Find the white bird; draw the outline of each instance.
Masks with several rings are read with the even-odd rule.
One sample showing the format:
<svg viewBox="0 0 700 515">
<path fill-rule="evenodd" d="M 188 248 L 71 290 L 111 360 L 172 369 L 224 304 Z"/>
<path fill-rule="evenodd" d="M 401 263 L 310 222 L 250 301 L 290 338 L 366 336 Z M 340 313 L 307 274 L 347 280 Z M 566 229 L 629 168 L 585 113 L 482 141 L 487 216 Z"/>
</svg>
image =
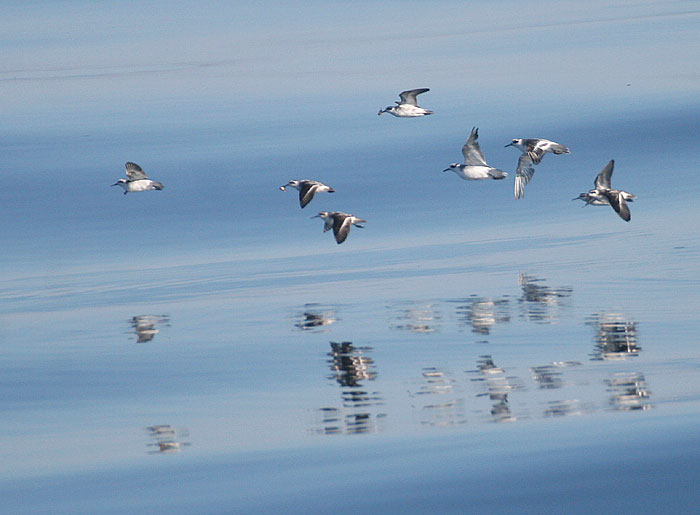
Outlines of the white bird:
<svg viewBox="0 0 700 515">
<path fill-rule="evenodd" d="M 571 200 L 581 200 L 585 202 L 585 205 L 610 205 L 621 218 L 626 221 L 630 221 L 631 215 L 627 202 L 633 202 L 637 197 L 629 192 L 613 189 L 611 185 L 611 178 L 614 166 L 614 160 L 611 160 L 602 170 L 597 176 L 594 182 L 594 189 L 590 190 L 586 193 L 582 193 L 577 197 Z"/>
<path fill-rule="evenodd" d="M 124 194 L 131 192 L 137 192 L 151 190 L 161 190 L 165 187 L 162 183 L 150 180 L 143 171 L 140 166 L 132 162 L 125 163 L 127 179 L 120 179 L 111 186 L 119 185 L 125 190 Z"/>
<path fill-rule="evenodd" d="M 333 193 L 335 190 L 331 187 L 321 182 L 310 180 L 290 180 L 286 185 L 280 186 L 280 190 L 285 191 L 287 187 L 293 187 L 299 191 L 299 200 L 301 208 L 304 208 L 313 198 L 317 192 L 326 192 Z"/>
<path fill-rule="evenodd" d="M 509 175 L 501 170 L 492 167 L 487 164 L 478 142 L 478 128 L 474 127 L 462 148 L 465 164 L 453 163 L 442 172 L 453 170 L 460 178 L 467 180 L 476 180 L 489 179 L 500 180 L 505 178 Z"/>
<path fill-rule="evenodd" d="M 351 226 L 355 225 L 360 228 L 364 227 L 359 223 L 366 223 L 367 221 L 350 214 L 339 212 L 331 212 L 323 211 L 310 218 L 321 217 L 324 221 L 324 227 L 323 232 L 333 229 L 334 234 L 337 244 L 343 243 L 348 236 Z"/>
<path fill-rule="evenodd" d="M 399 93 L 400 101 L 395 101 L 396 106 L 389 106 L 382 110 L 379 110 L 378 115 L 386 112 L 398 117 L 415 117 L 433 114 L 433 111 L 418 106 L 417 99 L 417 95 L 427 92 L 430 88 L 422 88 L 418 89 L 409 90 Z"/>
<path fill-rule="evenodd" d="M 504 147 L 513 146 L 521 150 L 522 154 L 519 159 L 516 172 L 515 184 L 514 191 L 516 200 L 520 198 L 524 195 L 524 188 L 529 182 L 534 174 L 533 164 L 539 164 L 545 153 L 562 154 L 567 154 L 571 151 L 565 146 L 549 140 L 533 138 L 529 139 L 516 138 Z"/>
</svg>

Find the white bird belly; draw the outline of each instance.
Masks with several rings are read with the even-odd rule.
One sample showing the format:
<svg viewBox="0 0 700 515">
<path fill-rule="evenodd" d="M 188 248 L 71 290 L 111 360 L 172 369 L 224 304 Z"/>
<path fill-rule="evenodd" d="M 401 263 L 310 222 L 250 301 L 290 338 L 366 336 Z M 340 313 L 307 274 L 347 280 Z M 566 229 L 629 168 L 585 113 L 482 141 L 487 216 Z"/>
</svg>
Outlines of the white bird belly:
<svg viewBox="0 0 700 515">
<path fill-rule="evenodd" d="M 416 117 L 425 115 L 428 111 L 423 108 L 414 106 L 407 104 L 403 104 L 397 107 L 391 114 L 400 117 Z"/>
<path fill-rule="evenodd" d="M 145 191 L 152 189 L 151 185 L 152 181 L 149 179 L 140 179 L 142 180 L 130 181 L 127 185 L 128 191 L 132 192 L 136 192 Z"/>
<path fill-rule="evenodd" d="M 490 177 L 488 171 L 492 168 L 484 166 L 467 166 L 458 168 L 453 170 L 459 177 L 465 180 L 476 180 L 489 179 Z"/>
</svg>

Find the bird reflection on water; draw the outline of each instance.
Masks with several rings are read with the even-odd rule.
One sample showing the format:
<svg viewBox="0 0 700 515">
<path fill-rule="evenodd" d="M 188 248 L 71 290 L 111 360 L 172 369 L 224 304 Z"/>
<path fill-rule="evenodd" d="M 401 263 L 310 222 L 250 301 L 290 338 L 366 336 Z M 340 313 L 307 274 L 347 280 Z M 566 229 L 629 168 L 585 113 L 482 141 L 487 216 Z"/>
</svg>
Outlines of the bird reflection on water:
<svg viewBox="0 0 700 515">
<path fill-rule="evenodd" d="M 137 343 L 144 343 L 152 341 L 159 332 L 158 325 L 170 326 L 170 321 L 168 315 L 141 315 L 132 317 L 130 323 L 134 330 L 137 339 Z"/>
<path fill-rule="evenodd" d="M 425 367 L 422 372 L 422 376 L 417 388 L 408 394 L 412 397 L 412 405 L 417 411 L 418 419 L 420 424 L 434 427 L 449 426 L 466 423 L 465 399 L 459 383 L 446 372 L 434 367 Z"/>
<path fill-rule="evenodd" d="M 350 342 L 341 342 L 343 343 L 330 342 L 331 348 L 329 363 L 331 370 L 335 373 L 328 378 L 335 379 L 342 387 L 353 387 L 360 386 L 360 381 L 365 380 L 374 380 L 376 376 L 374 369 L 374 363 L 372 358 L 363 354 L 371 351 L 372 347 L 356 347 Z"/>
<path fill-rule="evenodd" d="M 504 297 L 496 299 L 490 299 L 473 295 L 468 298 L 457 301 L 459 304 L 456 309 L 459 318 L 463 323 L 471 326 L 472 332 L 483 335 L 489 335 L 494 325 L 510 321 L 510 310 L 509 299 Z"/>
<path fill-rule="evenodd" d="M 490 353 L 478 356 L 471 382 L 479 387 L 475 399 L 465 393 L 466 381 L 431 363 L 422 367 L 420 378 L 411 379 L 407 394 L 414 424 L 437 427 L 466 424 L 469 413 L 480 413 L 492 422 L 512 422 L 533 417 L 551 418 L 590 413 L 611 407 L 622 411 L 648 409 L 649 392 L 641 372 L 605 379 L 606 372 L 599 364 L 577 361 L 551 361 L 545 364 L 511 363 L 508 373 L 496 364 Z M 569 287 L 548 287 L 542 279 L 521 273 L 518 277 L 520 296 L 483 296 L 475 295 L 449 300 L 400 301 L 387 305 L 390 329 L 422 334 L 464 332 L 460 327 L 468 326 L 473 334 L 489 335 L 497 324 L 513 322 L 513 312 L 519 312 L 518 324 L 553 324 L 560 321 L 574 291 Z M 387 414 L 399 409 L 401 403 L 391 402 L 387 411 L 379 412 L 385 401 L 379 393 L 368 388 L 368 383 L 376 380 L 377 374 L 371 347 L 359 347 L 350 342 L 331 342 L 327 361 L 332 373 L 328 379 L 341 387 L 341 403 L 316 410 L 321 417 L 312 431 L 319 434 L 351 434 L 375 432 L 390 422 L 395 423 L 403 418 L 399 412 L 389 420 Z M 638 354 L 636 323 L 617 313 L 600 313 L 588 317 L 585 323 L 597 330 L 592 361 L 621 359 Z M 314 320 L 311 309 L 307 307 L 303 320 Z M 442 320 L 445 312 L 448 321 L 457 321 L 457 328 Z M 491 401 L 487 409 L 483 403 L 483 397 Z M 489 341 L 476 341 L 477 346 Z"/>
<path fill-rule="evenodd" d="M 519 274 L 519 284 L 522 290 L 522 294 L 519 300 L 521 307 L 521 316 L 527 320 L 539 323 L 555 323 L 559 318 L 559 308 L 566 305 L 566 301 L 572 294 L 573 290 L 569 287 L 552 288 L 538 283 L 542 282 L 542 279 L 536 278 L 526 274 Z"/>
<path fill-rule="evenodd" d="M 608 391 L 613 394 L 610 400 L 610 404 L 614 409 L 623 411 L 634 410 L 644 410 L 652 408 L 649 402 L 650 392 L 643 374 L 634 372 L 636 373 L 622 373 L 616 374 L 613 378 L 606 381 L 608 387 Z"/>
<path fill-rule="evenodd" d="M 472 371 L 480 376 L 471 380 L 475 382 L 482 382 L 485 386 L 487 392 L 478 394 L 477 397 L 483 397 L 487 396 L 492 403 L 490 413 L 495 422 L 511 422 L 517 420 L 517 417 L 513 414 L 510 406 L 508 397 L 510 392 L 516 389 L 522 389 L 519 378 L 507 377 L 504 370 L 496 366 L 491 355 L 481 355 L 477 361 L 477 370 Z"/>
<path fill-rule="evenodd" d="M 636 322 L 629 320 L 623 315 L 619 313 L 600 313 L 591 315 L 587 320 L 586 324 L 597 328 L 594 347 L 591 357 L 592 360 L 623 360 L 630 356 L 637 356 L 642 348 L 637 345 L 637 335 Z"/>
<path fill-rule="evenodd" d="M 569 400 L 557 400 L 548 402 L 543 413 L 544 417 L 560 417 L 574 415 L 581 415 L 583 412 L 579 400 L 575 399 L 571 399 Z"/>
<path fill-rule="evenodd" d="M 566 362 L 557 362 L 546 365 L 533 367 L 530 369 L 532 374 L 533 379 L 538 385 L 539 389 L 557 389 L 562 388 L 565 384 L 562 378 L 563 373 L 561 369 L 565 367 L 579 366 L 582 363 L 573 361 L 568 361 Z"/>
<path fill-rule="evenodd" d="M 334 309 L 326 309 L 317 304 L 306 304 L 304 307 L 304 312 L 298 315 L 294 326 L 301 331 L 321 332 L 325 331 L 324 327 L 332 324 L 337 321 Z"/>
<path fill-rule="evenodd" d="M 393 317 L 398 323 L 392 322 L 392 329 L 408 331 L 414 333 L 419 333 L 426 334 L 435 332 L 440 321 L 441 317 L 439 313 L 435 311 L 433 303 L 411 303 L 410 307 L 404 308 L 394 306 L 390 306 L 390 309 L 396 309 L 395 313 Z"/>
<path fill-rule="evenodd" d="M 157 447 L 156 450 L 147 452 L 150 454 L 167 454 L 180 452 L 182 448 L 192 445 L 188 442 L 178 441 L 179 438 L 186 437 L 188 434 L 187 430 L 181 429 L 177 429 L 170 425 L 166 424 L 162 424 L 147 427 L 146 429 L 151 439 L 151 443 L 146 444 L 149 447 Z"/>
<path fill-rule="evenodd" d="M 327 378 L 341 386 L 341 407 L 324 407 L 319 410 L 321 417 L 319 423 L 321 428 L 315 431 L 324 434 L 354 434 L 375 432 L 379 430 L 378 421 L 386 415 L 377 411 L 377 406 L 383 405 L 383 400 L 379 392 L 371 391 L 362 384 L 366 381 L 373 381 L 377 375 L 373 359 L 366 354 L 372 351 L 372 347 L 357 347 L 347 342 L 330 342 L 331 351 L 326 355 L 330 358 L 327 361 L 332 374 Z"/>
</svg>

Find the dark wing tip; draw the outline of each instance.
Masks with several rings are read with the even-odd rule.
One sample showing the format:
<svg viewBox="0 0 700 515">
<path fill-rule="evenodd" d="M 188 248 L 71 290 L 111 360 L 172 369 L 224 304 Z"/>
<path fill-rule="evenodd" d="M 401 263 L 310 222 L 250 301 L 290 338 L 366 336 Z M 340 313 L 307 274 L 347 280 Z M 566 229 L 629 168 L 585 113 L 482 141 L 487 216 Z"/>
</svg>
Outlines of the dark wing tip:
<svg viewBox="0 0 700 515">
<path fill-rule="evenodd" d="M 299 192 L 299 199 L 300 205 L 302 209 L 312 200 L 315 194 L 316 188 L 315 184 L 311 184 L 304 182 Z"/>
</svg>

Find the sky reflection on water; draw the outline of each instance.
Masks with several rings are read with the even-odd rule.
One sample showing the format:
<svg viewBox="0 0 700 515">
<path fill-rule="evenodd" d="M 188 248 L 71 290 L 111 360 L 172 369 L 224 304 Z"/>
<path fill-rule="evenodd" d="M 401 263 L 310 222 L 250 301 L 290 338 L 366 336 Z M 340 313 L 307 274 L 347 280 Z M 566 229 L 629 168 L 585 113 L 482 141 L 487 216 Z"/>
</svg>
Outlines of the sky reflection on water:
<svg viewBox="0 0 700 515">
<path fill-rule="evenodd" d="M 677 513 L 696 505 L 697 457 L 700 276 L 695 183 L 697 174 L 698 10 L 694 2 L 558 2 L 530 12 L 515 2 L 413 4 L 419 24 L 389 24 L 397 10 L 391 2 L 248 4 L 142 4 L 137 17 L 129 4 L 86 5 L 70 1 L 30 5 L 10 1 L 0 24 L 6 49 L 0 71 L 4 187 L 0 192 L 0 244 L 0 393 L 3 508 L 12 512 L 133 513 L 167 509 L 171 512 L 280 512 L 294 505 L 300 512 L 415 511 L 548 512 L 642 511 L 656 505 Z M 474 125 L 490 164 L 512 173 L 518 156 L 503 146 L 515 137 L 548 137 L 571 146 L 567 159 L 545 159 L 523 200 L 513 200 L 511 182 L 469 183 L 440 172 Z M 337 190 L 312 200 L 316 208 L 361 213 L 369 224 L 339 247 L 277 189 L 289 179 L 322 179 Z M 637 198 L 629 225 L 604 209 L 582 209 L 572 201 L 609 158 Z M 404 120 L 376 116 L 376 108 L 404 88 L 430 86 L 431 118 Z M 121 195 L 109 186 L 131 159 L 168 186 L 158 194 Z"/>
</svg>

